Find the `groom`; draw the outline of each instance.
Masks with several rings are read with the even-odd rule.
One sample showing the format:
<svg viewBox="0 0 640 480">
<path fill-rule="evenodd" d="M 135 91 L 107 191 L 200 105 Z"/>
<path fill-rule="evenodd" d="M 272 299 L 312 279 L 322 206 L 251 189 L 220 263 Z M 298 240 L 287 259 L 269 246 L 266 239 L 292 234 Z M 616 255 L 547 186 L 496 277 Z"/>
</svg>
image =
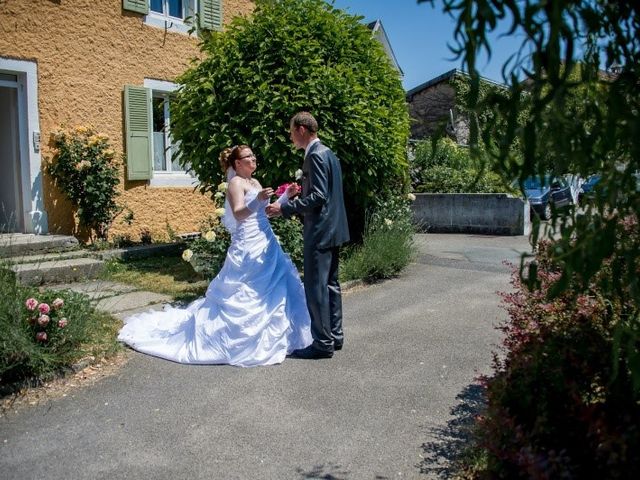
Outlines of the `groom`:
<svg viewBox="0 0 640 480">
<path fill-rule="evenodd" d="M 317 135 L 318 123 L 309 112 L 299 112 L 290 120 L 290 138 L 296 149 L 305 149 L 301 196 L 280 205 L 276 202 L 267 206 L 267 214 L 271 217 L 281 215 L 287 218 L 296 213 L 304 216 L 304 283 L 307 305 L 311 319 L 311 333 L 314 340 L 312 344 L 304 349 L 295 350 L 290 356 L 308 359 L 331 358 L 335 350 L 340 350 L 343 345 L 342 312 L 341 290 L 338 278 L 339 246 L 349 241 L 349 233 L 343 195 L 341 166 L 337 157 L 330 149 L 321 143 Z"/>
</svg>

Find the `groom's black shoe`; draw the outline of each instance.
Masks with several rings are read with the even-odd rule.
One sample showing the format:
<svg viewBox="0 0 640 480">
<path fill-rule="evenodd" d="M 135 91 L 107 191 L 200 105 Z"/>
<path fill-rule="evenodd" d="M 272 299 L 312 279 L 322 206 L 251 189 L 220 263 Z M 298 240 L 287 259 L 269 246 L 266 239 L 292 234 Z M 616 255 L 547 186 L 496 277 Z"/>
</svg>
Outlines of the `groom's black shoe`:
<svg viewBox="0 0 640 480">
<path fill-rule="evenodd" d="M 330 358 L 334 355 L 332 351 L 328 351 L 320 350 L 311 345 L 303 349 L 294 350 L 289 356 L 293 358 L 306 359 L 319 359 Z"/>
<path fill-rule="evenodd" d="M 337 343 L 339 342 L 334 342 L 334 351 L 337 351 L 342 350 L 343 346 L 343 342 Z"/>
</svg>

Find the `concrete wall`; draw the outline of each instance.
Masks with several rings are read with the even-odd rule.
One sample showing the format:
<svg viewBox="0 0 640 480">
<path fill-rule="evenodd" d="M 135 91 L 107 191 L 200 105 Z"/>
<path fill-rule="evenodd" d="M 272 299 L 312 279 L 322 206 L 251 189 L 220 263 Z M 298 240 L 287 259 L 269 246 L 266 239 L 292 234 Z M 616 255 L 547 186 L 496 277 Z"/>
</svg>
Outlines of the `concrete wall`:
<svg viewBox="0 0 640 480">
<path fill-rule="evenodd" d="M 35 61 L 38 65 L 38 91 L 43 163 L 51 158 L 52 152 L 48 144 L 52 132 L 61 127 L 92 125 L 100 133 L 108 135 L 117 158 L 124 153 L 123 115 L 122 91 L 125 85 L 143 86 L 145 78 L 172 81 L 184 71 L 192 58 L 198 56 L 198 39 L 145 24 L 141 15 L 122 10 L 122 0 L 1 0 L 0 5 L 0 56 Z M 110 234 L 130 234 L 135 240 L 142 229 L 148 229 L 156 239 L 166 236 L 166 221 L 178 233 L 194 231 L 213 207 L 211 200 L 189 187 L 179 188 L 150 187 L 148 183 L 126 181 L 122 167 L 119 203 L 123 203 L 133 210 L 135 219 L 130 227 L 116 220 Z M 51 233 L 77 233 L 76 220 L 68 202 L 45 175 L 45 203 Z M 223 4 L 224 22 L 228 23 L 233 16 L 252 13 L 254 6 L 253 0 L 225 0 Z"/>
<path fill-rule="evenodd" d="M 498 235 L 528 235 L 530 230 L 529 204 L 520 198 L 514 198 L 504 194 L 416 194 L 416 199 L 412 205 L 414 219 L 423 231 L 445 233 L 472 233 Z"/>
</svg>

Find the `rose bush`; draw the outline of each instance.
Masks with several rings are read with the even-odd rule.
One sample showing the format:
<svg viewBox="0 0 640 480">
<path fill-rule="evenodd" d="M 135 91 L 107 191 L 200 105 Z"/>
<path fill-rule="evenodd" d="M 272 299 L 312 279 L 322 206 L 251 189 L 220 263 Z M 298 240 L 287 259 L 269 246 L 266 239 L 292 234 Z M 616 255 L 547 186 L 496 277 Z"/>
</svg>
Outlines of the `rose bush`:
<svg viewBox="0 0 640 480">
<path fill-rule="evenodd" d="M 17 283 L 14 273 L 0 261 L 0 386 L 2 387 L 26 380 L 45 379 L 61 369 L 70 366 L 75 362 L 88 355 L 99 357 L 109 355 L 120 348 L 115 338 L 121 324 L 106 314 L 95 312 L 87 296 L 71 291 L 39 291 L 35 288 L 22 286 Z"/>
<path fill-rule="evenodd" d="M 117 189 L 119 182 L 117 165 L 114 151 L 110 146 L 108 136 L 97 133 L 92 127 L 80 126 L 70 130 L 59 130 L 53 134 L 52 141 L 55 153 L 51 162 L 47 164 L 46 171 L 54 180 L 57 187 L 65 194 L 72 204 L 81 227 L 86 228 L 92 243 L 95 235 L 99 240 L 107 240 L 109 229 L 115 219 L 125 208 L 116 203 Z M 129 224 L 132 220 L 132 215 L 125 218 Z"/>
</svg>

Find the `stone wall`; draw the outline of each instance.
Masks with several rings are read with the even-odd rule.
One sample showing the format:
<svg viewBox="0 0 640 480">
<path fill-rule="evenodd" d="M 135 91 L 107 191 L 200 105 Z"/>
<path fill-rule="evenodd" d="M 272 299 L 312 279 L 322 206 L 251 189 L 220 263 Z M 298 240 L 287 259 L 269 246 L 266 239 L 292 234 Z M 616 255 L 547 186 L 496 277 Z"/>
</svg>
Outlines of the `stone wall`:
<svg viewBox="0 0 640 480">
<path fill-rule="evenodd" d="M 93 125 L 99 132 L 109 136 L 114 149 L 119 155 L 124 153 L 123 89 L 126 84 L 142 86 L 145 78 L 172 81 L 186 69 L 190 60 L 198 55 L 197 38 L 146 25 L 142 15 L 122 10 L 122 0 L 2 0 L 0 4 L 0 57 L 37 61 L 39 113 L 43 163 L 52 157 L 49 142 L 51 132 L 63 126 Z M 120 201 L 133 210 L 135 221 L 130 227 L 116 221 L 111 234 L 129 234 L 135 239 L 144 228 L 157 238 L 166 236 L 166 222 L 178 233 L 194 231 L 212 208 L 212 202 L 191 187 L 179 188 L 150 187 L 146 182 L 129 182 L 124 179 L 124 169 L 121 169 Z M 45 203 L 51 233 L 76 233 L 76 224 L 68 202 L 45 175 Z M 251 13 L 255 4 L 250 0 L 223 0 L 224 22 L 228 23 L 234 15 Z"/>
<path fill-rule="evenodd" d="M 433 134 L 444 129 L 447 135 L 461 145 L 467 145 L 469 138 L 469 122 L 467 117 L 460 114 L 456 108 L 455 91 L 448 81 L 444 80 L 433 84 L 407 98 L 411 120 L 411 138 L 417 140 L 429 137 Z M 453 123 L 450 121 L 453 112 Z"/>
<path fill-rule="evenodd" d="M 422 231 L 438 233 L 470 233 L 500 235 L 528 235 L 530 231 L 530 218 L 528 201 L 502 194 L 416 194 L 416 199 L 412 205 L 413 217 Z"/>
</svg>

